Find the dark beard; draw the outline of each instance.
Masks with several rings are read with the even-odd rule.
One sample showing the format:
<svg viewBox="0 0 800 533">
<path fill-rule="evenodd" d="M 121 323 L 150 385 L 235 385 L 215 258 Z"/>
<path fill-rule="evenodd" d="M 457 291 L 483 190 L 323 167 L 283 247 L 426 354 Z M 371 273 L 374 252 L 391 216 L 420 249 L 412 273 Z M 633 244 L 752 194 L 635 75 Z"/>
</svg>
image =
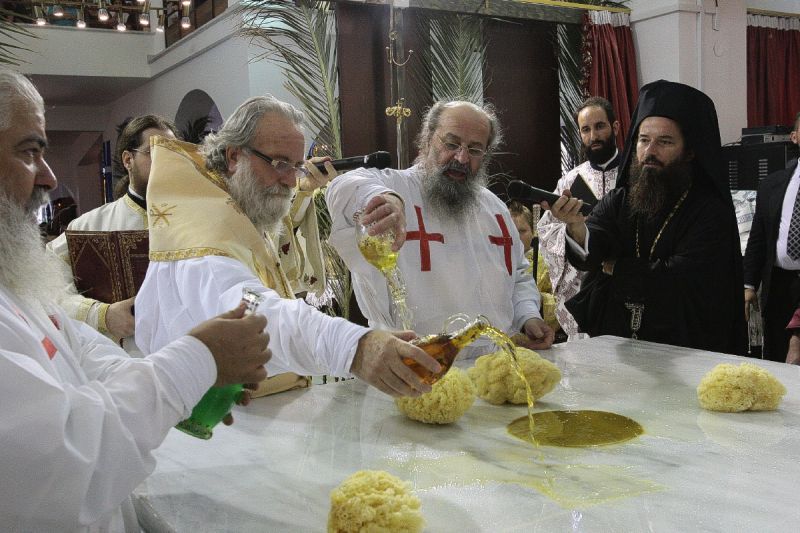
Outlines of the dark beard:
<svg viewBox="0 0 800 533">
<path fill-rule="evenodd" d="M 584 146 L 584 153 L 589 162 L 594 165 L 599 165 L 607 162 L 612 158 L 616 150 L 616 143 L 615 136 L 612 131 L 610 137 L 606 140 L 601 142 L 601 146 L 597 148 L 593 148 Z"/>
<path fill-rule="evenodd" d="M 463 165 L 452 159 L 447 165 L 429 170 L 427 165 L 423 166 L 426 174 L 422 181 L 422 193 L 428 206 L 437 217 L 444 221 L 463 222 L 467 216 L 475 211 L 478 205 L 480 191 L 486 182 L 484 165 L 476 173 L 472 173 L 468 165 Z M 455 181 L 446 176 L 445 172 L 450 168 L 465 171 L 466 176 L 463 181 Z"/>
<path fill-rule="evenodd" d="M 645 219 L 651 221 L 664 214 L 666 210 L 672 207 L 678 199 L 689 187 L 692 181 L 691 163 L 686 161 L 680 161 L 667 165 L 662 168 L 644 167 L 637 161 L 632 162 L 629 176 L 631 181 L 628 199 L 630 210 L 632 217 L 641 216 Z"/>
</svg>

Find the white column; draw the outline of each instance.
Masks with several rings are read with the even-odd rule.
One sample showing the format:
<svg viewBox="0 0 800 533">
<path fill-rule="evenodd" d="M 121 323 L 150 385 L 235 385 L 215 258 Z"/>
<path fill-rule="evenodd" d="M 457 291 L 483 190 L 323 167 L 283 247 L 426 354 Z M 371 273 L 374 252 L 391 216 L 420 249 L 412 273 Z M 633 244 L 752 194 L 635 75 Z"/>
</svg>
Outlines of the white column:
<svg viewBox="0 0 800 533">
<path fill-rule="evenodd" d="M 631 0 L 631 23 L 637 54 L 637 64 L 640 85 L 659 79 L 667 79 L 696 87 L 710 96 L 716 105 L 723 144 L 739 139 L 747 118 L 746 8 L 745 0 Z"/>
</svg>

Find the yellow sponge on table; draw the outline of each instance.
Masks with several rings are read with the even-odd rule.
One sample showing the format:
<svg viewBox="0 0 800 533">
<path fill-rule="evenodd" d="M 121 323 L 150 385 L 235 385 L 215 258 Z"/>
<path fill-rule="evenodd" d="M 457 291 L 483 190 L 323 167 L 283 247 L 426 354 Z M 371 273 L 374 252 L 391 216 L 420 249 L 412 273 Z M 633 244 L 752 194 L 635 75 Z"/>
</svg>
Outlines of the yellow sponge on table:
<svg viewBox="0 0 800 533">
<path fill-rule="evenodd" d="M 490 403 L 497 405 L 507 402 L 517 404 L 527 404 L 527 397 L 525 385 L 514 369 L 512 360 L 503 352 L 499 351 L 479 357 L 475 362 L 475 365 L 468 370 L 468 374 L 475 384 L 478 396 Z M 539 398 L 550 392 L 561 381 L 561 372 L 553 363 L 542 358 L 534 351 L 517 346 L 516 350 L 517 360 L 530 386 L 534 400 Z"/>
<path fill-rule="evenodd" d="M 410 493 L 409 484 L 384 471 L 361 470 L 349 477 L 331 492 L 331 508 L 329 514 L 327 528 L 328 533 L 375 533 L 382 532 L 413 533 L 421 532 L 425 522 L 420 512 L 421 502 L 417 497 Z"/>
<path fill-rule="evenodd" d="M 446 373 L 444 377 L 434 384 L 431 391 L 416 398 L 408 397 L 395 398 L 395 402 L 399 410 L 409 418 L 426 423 L 447 424 L 457 421 L 471 406 L 475 399 L 475 389 L 472 382 L 465 372 L 457 367 L 453 367 Z"/>
<path fill-rule="evenodd" d="M 697 388 L 698 401 L 703 408 L 714 411 L 730 412 L 776 410 L 787 389 L 772 374 L 760 367 L 751 363 L 743 363 L 738 366 L 731 364 L 719 364 L 704 376 Z"/>
</svg>

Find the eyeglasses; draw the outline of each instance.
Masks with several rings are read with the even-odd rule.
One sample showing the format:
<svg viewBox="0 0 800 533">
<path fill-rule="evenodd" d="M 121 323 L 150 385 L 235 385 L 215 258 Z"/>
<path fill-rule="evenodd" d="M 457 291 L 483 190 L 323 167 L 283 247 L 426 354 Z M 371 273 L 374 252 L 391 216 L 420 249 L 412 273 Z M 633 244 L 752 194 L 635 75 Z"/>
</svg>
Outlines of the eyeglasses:
<svg viewBox="0 0 800 533">
<path fill-rule="evenodd" d="M 150 149 L 143 150 L 139 149 L 132 149 L 129 151 L 140 153 L 145 155 L 150 156 L 151 153 Z"/>
<path fill-rule="evenodd" d="M 463 149 L 465 150 L 470 157 L 474 158 L 478 158 L 482 157 L 486 154 L 486 150 L 480 148 L 474 147 L 470 147 L 457 143 L 446 141 L 443 137 L 439 137 L 439 139 L 446 151 L 456 153 Z"/>
<path fill-rule="evenodd" d="M 273 159 L 273 158 L 249 146 L 245 146 L 244 148 L 273 167 L 278 173 L 284 176 L 288 176 L 293 173 L 296 179 L 300 179 L 308 175 L 309 171 L 301 164 L 294 166 L 285 161 Z"/>
</svg>

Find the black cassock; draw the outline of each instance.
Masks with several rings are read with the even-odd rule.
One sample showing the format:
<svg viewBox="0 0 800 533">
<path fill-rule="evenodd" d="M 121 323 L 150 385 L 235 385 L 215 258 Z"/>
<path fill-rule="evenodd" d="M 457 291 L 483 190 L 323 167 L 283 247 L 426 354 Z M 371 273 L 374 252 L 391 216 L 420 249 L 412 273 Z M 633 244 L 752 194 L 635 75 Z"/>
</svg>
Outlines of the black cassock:
<svg viewBox="0 0 800 533">
<path fill-rule="evenodd" d="M 718 121 L 714 104 L 704 93 L 684 84 L 659 80 L 642 86 L 633 115 L 615 190 L 606 195 L 594 209 L 587 222 L 589 233 L 589 257 L 584 262 L 568 249 L 567 257 L 577 268 L 591 271 L 582 284 L 580 292 L 566 304 L 583 331 L 593 336 L 607 334 L 632 337 L 630 307 L 644 306 L 638 331 L 638 339 L 728 353 L 745 354 L 747 345 L 743 301 L 742 261 L 734 209 L 722 162 Z M 687 149 L 691 151 L 693 182 L 688 194 L 657 240 L 651 256 L 651 249 L 671 208 L 655 217 L 652 222 L 631 219 L 626 202 L 632 161 L 635 156 L 638 130 L 643 120 L 651 116 L 665 117 L 675 121 L 681 128 Z M 599 271 L 601 261 L 616 259 L 613 277 Z M 639 258 L 635 246 L 637 223 L 639 228 Z"/>
<path fill-rule="evenodd" d="M 643 305 L 638 339 L 728 353 L 742 353 L 744 331 L 739 317 L 742 288 L 740 276 L 741 266 L 734 263 L 741 260 L 738 237 L 731 211 L 707 182 L 696 180 L 685 199 L 665 227 L 664 222 L 671 207 L 650 222 L 631 218 L 626 202 L 627 188 L 616 189 L 603 198 L 587 221 L 589 232 L 589 256 L 585 262 L 569 250 L 568 258 L 577 268 L 593 271 L 584 282 L 580 293 L 566 304 L 583 330 L 593 336 L 604 334 L 631 337 L 632 305 Z M 617 258 L 612 277 L 599 271 L 601 260 Z M 663 229 L 650 258 L 651 247 L 663 225 Z M 636 233 L 639 228 L 639 258 L 636 251 Z"/>
</svg>

